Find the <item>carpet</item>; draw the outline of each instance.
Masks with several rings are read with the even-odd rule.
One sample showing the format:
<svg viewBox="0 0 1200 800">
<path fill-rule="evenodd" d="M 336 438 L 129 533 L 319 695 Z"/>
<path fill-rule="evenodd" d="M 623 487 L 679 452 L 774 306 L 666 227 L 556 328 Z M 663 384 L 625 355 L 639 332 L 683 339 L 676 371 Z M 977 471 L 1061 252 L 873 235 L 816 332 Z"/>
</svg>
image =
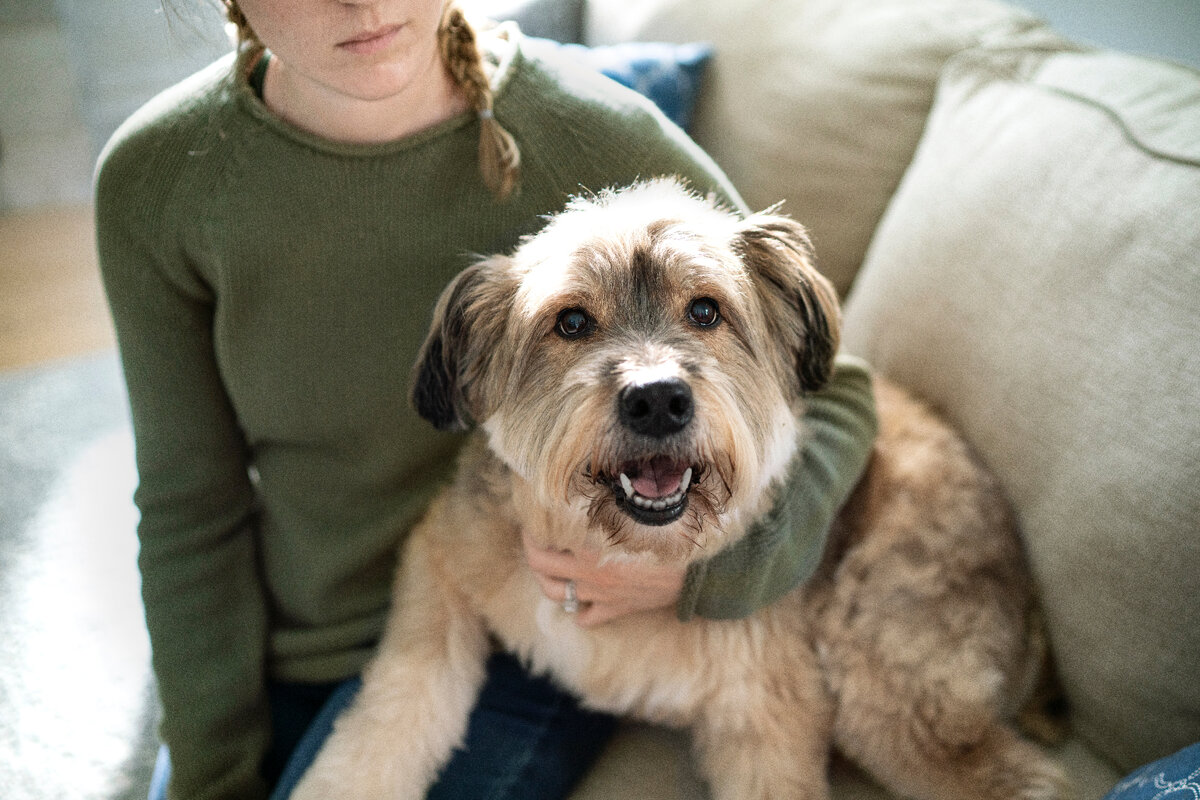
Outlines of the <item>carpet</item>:
<svg viewBox="0 0 1200 800">
<path fill-rule="evenodd" d="M 106 353 L 0 374 L 0 781 L 5 797 L 17 800 L 121 800 L 145 797 L 156 747 L 154 731 L 158 715 L 136 571 L 136 511 L 131 501 L 135 480 L 132 439 L 121 376 L 116 354 Z"/>
</svg>

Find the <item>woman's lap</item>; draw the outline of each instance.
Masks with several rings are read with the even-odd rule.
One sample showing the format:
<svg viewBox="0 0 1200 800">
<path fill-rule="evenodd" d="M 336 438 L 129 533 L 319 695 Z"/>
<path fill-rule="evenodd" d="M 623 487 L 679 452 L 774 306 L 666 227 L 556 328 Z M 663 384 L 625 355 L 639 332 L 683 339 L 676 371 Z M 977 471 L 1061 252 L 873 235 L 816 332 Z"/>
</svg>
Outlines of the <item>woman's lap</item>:
<svg viewBox="0 0 1200 800">
<path fill-rule="evenodd" d="M 495 655 L 489 664 L 489 676 L 479 703 L 471 717 L 464 749 L 457 750 L 440 779 L 430 791 L 427 800 L 464 800 L 474 798 L 493 800 L 555 800 L 565 797 L 594 761 L 616 729 L 614 717 L 581 709 L 574 698 L 553 686 L 548 679 L 531 677 L 512 655 Z"/>
<path fill-rule="evenodd" d="M 580 709 L 575 700 L 542 678 L 530 676 L 513 656 L 497 653 L 488 663 L 488 676 L 469 723 L 465 747 L 456 751 L 428 796 L 429 800 L 561 800 L 590 766 L 616 728 L 614 718 Z M 333 720 L 353 699 L 360 683 L 357 678 L 338 684 L 319 686 L 280 684 L 271 686 L 270 695 L 275 736 L 273 747 L 264 764 L 264 774 L 276 787 L 271 800 L 284 800 L 311 761 L 332 728 Z M 165 798 L 165 759 L 161 757 L 149 800 Z M 154 795 L 156 785 L 161 787 L 162 795 Z"/>
</svg>

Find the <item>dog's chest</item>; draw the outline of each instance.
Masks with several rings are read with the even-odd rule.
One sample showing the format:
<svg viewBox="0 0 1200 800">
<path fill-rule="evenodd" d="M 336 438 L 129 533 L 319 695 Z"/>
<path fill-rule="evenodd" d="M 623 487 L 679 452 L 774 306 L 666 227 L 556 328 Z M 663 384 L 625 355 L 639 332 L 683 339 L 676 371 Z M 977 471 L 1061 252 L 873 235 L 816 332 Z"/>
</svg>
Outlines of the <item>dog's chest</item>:
<svg viewBox="0 0 1200 800">
<path fill-rule="evenodd" d="M 701 674 L 692 667 L 700 660 L 685 657 L 694 648 L 670 614 L 648 614 L 593 629 L 582 629 L 560 606 L 544 596 L 530 574 L 509 587 L 519 590 L 520 602 L 490 609 L 485 614 L 488 626 L 505 649 L 516 654 L 537 674 L 544 674 L 579 696 L 587 707 L 664 724 L 681 725 L 694 716 Z"/>
</svg>

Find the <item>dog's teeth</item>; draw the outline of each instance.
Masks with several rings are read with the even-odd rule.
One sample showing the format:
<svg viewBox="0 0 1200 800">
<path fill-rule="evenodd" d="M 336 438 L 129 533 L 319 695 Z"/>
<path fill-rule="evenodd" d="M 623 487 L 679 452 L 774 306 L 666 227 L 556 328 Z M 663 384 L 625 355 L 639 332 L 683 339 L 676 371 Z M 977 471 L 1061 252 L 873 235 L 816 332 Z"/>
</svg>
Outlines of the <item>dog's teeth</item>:
<svg viewBox="0 0 1200 800">
<path fill-rule="evenodd" d="M 693 469 L 689 467 L 684 471 L 677 489 L 668 496 L 657 498 L 647 497 L 637 493 L 633 487 L 631 479 L 624 473 L 619 473 L 619 481 L 628 501 L 639 508 L 654 511 L 661 511 L 667 508 L 675 506 L 682 502 L 690 485 L 693 474 Z"/>
</svg>

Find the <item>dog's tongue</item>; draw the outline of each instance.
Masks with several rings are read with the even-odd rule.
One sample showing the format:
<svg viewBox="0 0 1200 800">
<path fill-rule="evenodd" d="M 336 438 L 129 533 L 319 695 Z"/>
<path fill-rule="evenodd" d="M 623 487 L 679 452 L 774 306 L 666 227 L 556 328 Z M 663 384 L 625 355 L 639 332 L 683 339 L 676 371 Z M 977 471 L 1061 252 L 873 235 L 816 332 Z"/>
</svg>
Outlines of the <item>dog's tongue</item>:
<svg viewBox="0 0 1200 800">
<path fill-rule="evenodd" d="M 665 456 L 657 456 L 638 465 L 637 476 L 630 475 L 632 485 L 637 494 L 650 498 L 659 498 L 668 496 L 677 490 L 681 483 L 683 473 L 687 468 L 686 464 L 678 463 Z"/>
</svg>

